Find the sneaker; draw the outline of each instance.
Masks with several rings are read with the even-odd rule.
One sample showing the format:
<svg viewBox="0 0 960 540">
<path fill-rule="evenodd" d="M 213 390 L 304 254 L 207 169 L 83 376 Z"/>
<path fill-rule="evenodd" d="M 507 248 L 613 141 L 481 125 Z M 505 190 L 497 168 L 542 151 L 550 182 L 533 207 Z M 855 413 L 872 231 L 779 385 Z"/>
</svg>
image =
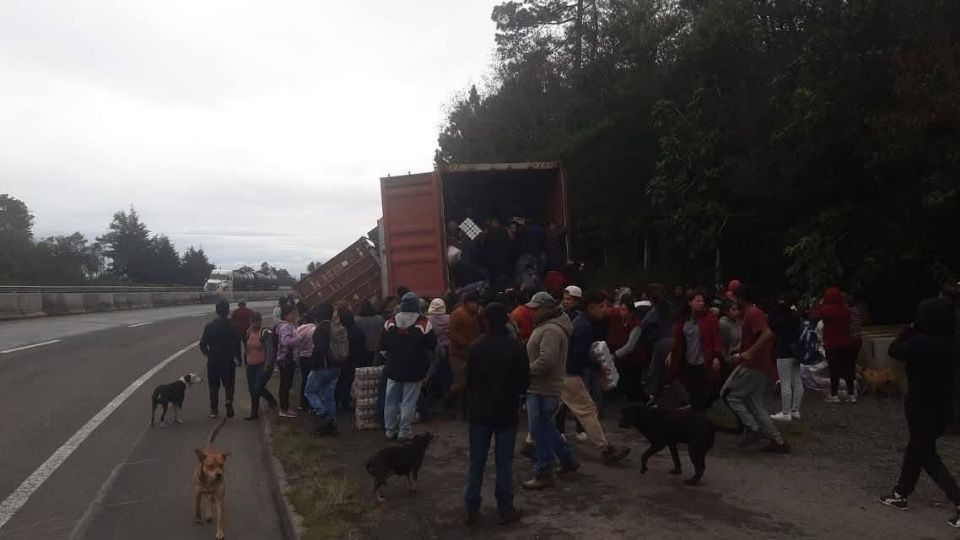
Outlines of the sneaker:
<svg viewBox="0 0 960 540">
<path fill-rule="evenodd" d="M 623 460 L 630 453 L 631 449 L 627 447 L 616 447 L 612 445 L 607 445 L 601 452 L 601 456 L 605 465 L 611 466 Z"/>
<path fill-rule="evenodd" d="M 908 507 L 908 502 L 907 498 L 900 495 L 894 491 L 891 495 L 883 497 L 879 500 L 882 504 L 901 510 L 906 510 Z"/>
<path fill-rule="evenodd" d="M 785 441 L 781 442 L 771 441 L 767 446 L 762 449 L 762 452 L 768 453 L 783 454 L 789 454 L 791 451 L 789 444 Z"/>
<path fill-rule="evenodd" d="M 212 419 L 219 418 L 219 414 L 218 411 L 212 409 L 208 415 L 208 417 Z"/>
<path fill-rule="evenodd" d="M 515 507 L 510 513 L 506 514 L 501 514 L 498 519 L 499 525 L 504 526 L 509 525 L 515 523 L 520 520 L 523 516 L 523 511 Z"/>
<path fill-rule="evenodd" d="M 957 513 L 953 519 L 949 520 L 947 522 L 951 527 L 960 529 L 960 507 L 957 508 Z"/>
<path fill-rule="evenodd" d="M 477 523 L 480 518 L 480 514 L 478 509 L 467 509 L 465 515 L 465 519 L 464 521 L 466 525 L 473 525 Z"/>
<path fill-rule="evenodd" d="M 524 441 L 521 445 L 518 451 L 519 455 L 520 455 L 529 459 L 535 459 L 535 448 L 533 443 Z"/>
<path fill-rule="evenodd" d="M 858 402 L 858 395 L 856 393 L 848 395 L 847 400 L 848 403 L 855 404 Z"/>
<path fill-rule="evenodd" d="M 587 434 L 584 432 L 578 432 L 576 436 L 576 440 L 580 442 L 585 442 L 589 439 L 588 438 Z"/>
<path fill-rule="evenodd" d="M 801 414 L 799 411 L 795 411 L 791 413 L 791 415 L 793 420 L 800 420 L 801 418 Z"/>
<path fill-rule="evenodd" d="M 522 488 L 531 491 L 538 491 L 555 486 L 555 482 L 553 476 L 539 476 L 522 483 Z"/>
<path fill-rule="evenodd" d="M 289 410 L 283 410 L 278 413 L 279 416 L 285 418 L 296 418 L 297 414 L 292 410 L 287 409 Z"/>
<path fill-rule="evenodd" d="M 236 415 L 231 402 L 230 404 L 229 402 L 225 404 L 226 414 L 228 418 L 232 418 Z"/>
<path fill-rule="evenodd" d="M 397 441 L 398 439 L 398 435 L 399 434 L 395 433 L 386 432 L 386 439 L 389 441 Z"/>
<path fill-rule="evenodd" d="M 777 422 L 782 422 L 787 423 L 791 422 L 793 418 L 791 414 L 787 413 L 780 412 L 771 416 L 771 419 Z"/>
<path fill-rule="evenodd" d="M 749 429 L 745 429 L 744 434 L 739 444 L 738 443 L 738 448 L 743 449 L 753 445 L 759 443 L 762 439 L 758 432 Z"/>
<path fill-rule="evenodd" d="M 825 398 L 825 402 L 829 404 L 837 404 L 841 403 L 841 399 L 836 395 L 830 395 Z"/>
</svg>

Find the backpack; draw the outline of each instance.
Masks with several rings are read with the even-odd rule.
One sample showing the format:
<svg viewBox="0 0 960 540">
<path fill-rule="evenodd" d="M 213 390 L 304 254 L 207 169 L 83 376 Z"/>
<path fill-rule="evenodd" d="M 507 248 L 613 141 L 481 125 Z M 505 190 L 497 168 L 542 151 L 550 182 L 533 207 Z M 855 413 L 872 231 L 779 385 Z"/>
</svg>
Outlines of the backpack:
<svg viewBox="0 0 960 540">
<path fill-rule="evenodd" d="M 335 364 L 341 364 L 347 361 L 349 357 L 350 345 L 349 334 L 346 328 L 338 321 L 332 321 L 330 324 L 330 361 Z"/>
<path fill-rule="evenodd" d="M 278 349 L 278 345 L 276 336 L 276 332 L 269 328 L 261 328 L 259 336 L 260 341 L 263 345 L 265 350 L 265 364 L 268 370 L 271 370 L 275 364 L 277 359 L 276 357 Z"/>
<path fill-rule="evenodd" d="M 808 365 L 816 364 L 822 360 L 819 345 L 819 339 L 816 330 L 809 321 L 804 321 L 800 335 L 795 347 L 795 357 L 799 359 L 801 364 Z"/>
</svg>

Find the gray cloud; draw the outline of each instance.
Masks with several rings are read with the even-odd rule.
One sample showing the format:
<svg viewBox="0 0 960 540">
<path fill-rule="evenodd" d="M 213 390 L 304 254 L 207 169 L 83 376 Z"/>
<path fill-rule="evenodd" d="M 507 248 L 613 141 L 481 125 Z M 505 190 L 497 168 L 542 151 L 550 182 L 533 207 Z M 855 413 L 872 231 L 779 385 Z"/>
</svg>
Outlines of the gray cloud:
<svg viewBox="0 0 960 540">
<path fill-rule="evenodd" d="M 425 0 L 414 4 L 382 1 L 318 2 L 277 1 L 61 2 L 46 0 L 13 0 L 0 3 L 0 191 L 23 199 L 36 214 L 36 236 L 82 231 L 90 238 L 103 233 L 114 211 L 134 205 L 153 231 L 169 235 L 179 249 L 201 244 L 221 267 L 268 261 L 298 272 L 311 260 L 332 256 L 372 228 L 380 214 L 379 177 L 429 170 L 445 106 L 453 94 L 482 78 L 493 44 L 490 11 L 496 1 Z"/>
</svg>

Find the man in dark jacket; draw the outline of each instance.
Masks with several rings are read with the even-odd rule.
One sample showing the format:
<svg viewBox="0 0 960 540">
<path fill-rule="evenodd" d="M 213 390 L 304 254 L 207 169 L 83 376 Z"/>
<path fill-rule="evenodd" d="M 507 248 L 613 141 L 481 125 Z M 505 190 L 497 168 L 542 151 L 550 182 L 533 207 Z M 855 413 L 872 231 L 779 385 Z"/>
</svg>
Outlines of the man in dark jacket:
<svg viewBox="0 0 960 540">
<path fill-rule="evenodd" d="M 312 410 L 317 416 L 316 433 L 323 435 L 336 435 L 338 431 L 336 423 L 336 406 L 335 391 L 340 374 L 341 365 L 335 361 L 331 352 L 331 332 L 334 307 L 328 303 L 320 303 L 313 312 L 316 323 L 316 328 L 312 337 L 313 350 L 312 357 L 313 368 L 308 375 L 304 389 L 304 395 Z"/>
<path fill-rule="evenodd" d="M 907 498 L 915 489 L 921 470 L 925 470 L 957 508 L 956 516 L 948 522 L 953 528 L 960 528 L 960 488 L 936 452 L 936 441 L 942 434 L 951 413 L 950 408 L 955 392 L 953 384 L 960 359 L 960 347 L 955 333 L 954 308 L 949 302 L 939 298 L 925 300 L 919 307 L 914 324 L 906 330 L 889 346 L 888 355 L 906 363 L 905 369 L 908 380 L 908 391 L 904 405 L 910 436 L 903 462 L 899 481 L 892 494 L 880 500 L 885 504 L 900 509 L 907 509 Z"/>
<path fill-rule="evenodd" d="M 241 339 L 236 327 L 228 318 L 230 311 L 229 303 L 225 300 L 217 301 L 215 309 L 218 317 L 205 326 L 199 345 L 199 349 L 207 358 L 207 372 L 210 401 L 210 417 L 215 418 L 219 416 L 218 406 L 219 390 L 222 383 L 225 393 L 225 405 L 227 416 L 234 417 L 233 401 L 235 384 L 235 368 L 242 365 L 241 352 Z"/>
<path fill-rule="evenodd" d="M 399 313 L 387 320 L 382 338 L 382 347 L 386 352 L 386 370 L 387 380 L 384 411 L 384 421 L 387 439 L 409 439 L 413 437 L 412 424 L 423 381 L 429 368 L 430 358 L 428 351 L 433 351 L 436 347 L 436 336 L 428 319 L 420 313 L 419 299 L 413 292 L 408 292 L 402 298 Z"/>
<path fill-rule="evenodd" d="M 591 355 L 591 346 L 594 341 L 594 323 L 604 317 L 604 297 L 598 293 L 592 292 L 585 295 L 583 301 L 583 311 L 578 313 L 574 321 L 566 365 L 566 374 L 561 392 L 561 401 L 576 418 L 583 427 L 589 440 L 601 451 L 601 455 L 605 464 L 612 465 L 624 459 L 630 452 L 629 448 L 612 446 L 608 441 L 599 420 L 599 411 L 587 388 L 584 379 L 588 366 L 596 363 Z"/>
<path fill-rule="evenodd" d="M 510 335 L 507 328 L 508 314 L 504 305 L 492 302 L 484 310 L 487 332 L 470 347 L 466 382 L 468 403 L 469 439 L 469 473 L 465 499 L 468 523 L 477 522 L 481 500 L 480 493 L 491 439 L 495 437 L 496 486 L 495 491 L 500 521 L 503 525 L 514 521 L 520 516 L 513 504 L 512 466 L 518 423 L 518 411 L 522 396 L 529 386 L 530 376 L 526 347 Z"/>
</svg>

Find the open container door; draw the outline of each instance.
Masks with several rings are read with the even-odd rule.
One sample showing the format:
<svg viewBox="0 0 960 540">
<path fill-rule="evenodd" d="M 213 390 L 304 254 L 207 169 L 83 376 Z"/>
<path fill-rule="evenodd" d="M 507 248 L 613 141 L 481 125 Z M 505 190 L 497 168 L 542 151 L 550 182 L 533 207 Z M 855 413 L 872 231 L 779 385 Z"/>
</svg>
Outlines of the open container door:
<svg viewBox="0 0 960 540">
<path fill-rule="evenodd" d="M 381 178 L 384 241 L 383 246 L 388 288 L 384 293 L 390 296 L 399 285 L 407 287 L 419 295 L 435 297 L 443 295 L 447 288 L 447 274 L 445 265 L 441 198 L 438 174 L 432 172 L 406 176 Z"/>
</svg>

